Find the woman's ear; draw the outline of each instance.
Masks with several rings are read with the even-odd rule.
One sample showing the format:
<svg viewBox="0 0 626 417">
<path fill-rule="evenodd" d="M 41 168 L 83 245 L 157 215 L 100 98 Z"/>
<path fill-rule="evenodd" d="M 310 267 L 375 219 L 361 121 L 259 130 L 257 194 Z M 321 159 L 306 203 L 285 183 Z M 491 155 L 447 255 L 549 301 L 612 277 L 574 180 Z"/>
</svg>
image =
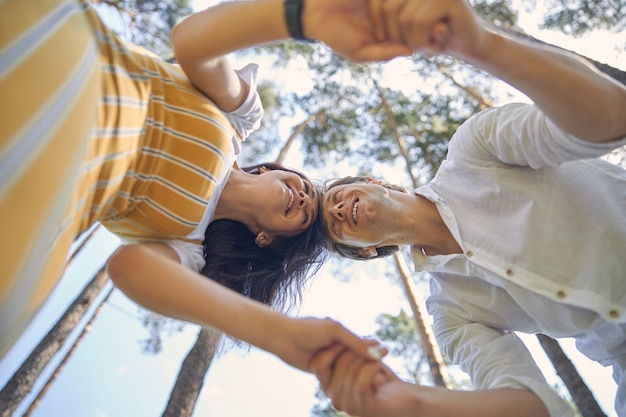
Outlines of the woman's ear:
<svg viewBox="0 0 626 417">
<path fill-rule="evenodd" d="M 265 232 L 261 231 L 256 236 L 255 241 L 256 245 L 260 247 L 261 248 L 265 247 L 269 245 L 273 242 L 273 236 Z"/>
<path fill-rule="evenodd" d="M 364 258 L 369 259 L 378 256 L 378 253 L 376 247 L 372 246 L 368 246 L 359 250 L 359 255 Z"/>
</svg>

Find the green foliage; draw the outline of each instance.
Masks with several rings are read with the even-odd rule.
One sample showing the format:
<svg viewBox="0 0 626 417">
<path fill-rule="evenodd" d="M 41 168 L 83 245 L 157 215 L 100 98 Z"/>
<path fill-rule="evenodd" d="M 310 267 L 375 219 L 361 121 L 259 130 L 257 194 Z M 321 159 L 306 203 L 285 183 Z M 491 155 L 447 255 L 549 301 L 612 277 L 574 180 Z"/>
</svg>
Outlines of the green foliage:
<svg viewBox="0 0 626 417">
<path fill-rule="evenodd" d="M 349 415 L 341 411 L 335 410 L 332 406 L 330 399 L 328 399 L 322 391 L 318 388 L 316 391 L 315 396 L 317 403 L 315 403 L 311 411 L 311 417 L 350 417 Z"/>
<path fill-rule="evenodd" d="M 390 357 L 387 361 L 394 360 L 398 364 L 392 367 L 398 374 L 401 378 L 415 382 L 429 382 L 429 375 L 428 366 L 425 362 L 422 347 L 421 341 L 417 332 L 415 322 L 412 316 L 408 315 L 405 311 L 401 309 L 398 315 L 382 314 L 375 320 L 379 328 L 374 335 L 390 350 Z"/>
<path fill-rule="evenodd" d="M 517 12 L 511 9 L 510 0 L 481 0 L 479 1 L 472 1 L 472 4 L 478 14 L 482 16 L 482 17 L 498 26 L 512 29 L 517 27 L 518 16 Z"/>
<path fill-rule="evenodd" d="M 546 3 L 547 10 L 542 27 L 546 28 L 559 30 L 566 34 L 574 36 L 579 36 L 596 29 L 604 29 L 616 33 L 623 32 L 626 28 L 626 3 L 622 0 L 548 0 Z"/>
<path fill-rule="evenodd" d="M 138 311 L 140 316 L 139 318 L 142 324 L 148 331 L 148 337 L 139 341 L 143 353 L 155 355 L 161 352 L 163 348 L 163 343 L 162 334 L 165 332 L 169 336 L 182 331 L 185 325 L 184 322 L 160 315 L 151 311 L 140 308 Z"/>
<path fill-rule="evenodd" d="M 193 12 L 190 0 L 172 0 L 168 1 L 148 0 L 97 0 L 95 4 L 104 6 L 111 11 L 116 12 L 121 21 L 117 32 L 123 38 L 137 45 L 142 46 L 165 59 L 172 59 L 173 55 L 169 39 L 171 30 L 179 20 Z"/>
</svg>

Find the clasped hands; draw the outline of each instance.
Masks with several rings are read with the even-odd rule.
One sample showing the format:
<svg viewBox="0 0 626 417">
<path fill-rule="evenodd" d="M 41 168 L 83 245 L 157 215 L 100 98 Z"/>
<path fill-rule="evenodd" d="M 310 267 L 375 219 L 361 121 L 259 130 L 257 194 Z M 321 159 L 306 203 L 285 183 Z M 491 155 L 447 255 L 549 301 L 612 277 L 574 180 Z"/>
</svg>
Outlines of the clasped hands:
<svg viewBox="0 0 626 417">
<path fill-rule="evenodd" d="M 479 49 L 485 29 L 479 18 L 464 0 L 305 0 L 302 19 L 305 36 L 323 42 L 337 53 L 355 62 L 387 61 L 396 57 L 407 56 L 417 53 L 428 56 L 439 54 L 447 54 L 461 57 Z"/>
<path fill-rule="evenodd" d="M 415 410 L 418 406 L 414 392 L 415 386 L 401 380 L 382 362 L 366 358 L 340 345 L 334 345 L 316 353 L 311 364 L 311 370 L 319 380 L 321 389 L 331 400 L 334 408 L 346 412 L 355 417 L 387 417 L 404 416 L 408 410 Z"/>
</svg>

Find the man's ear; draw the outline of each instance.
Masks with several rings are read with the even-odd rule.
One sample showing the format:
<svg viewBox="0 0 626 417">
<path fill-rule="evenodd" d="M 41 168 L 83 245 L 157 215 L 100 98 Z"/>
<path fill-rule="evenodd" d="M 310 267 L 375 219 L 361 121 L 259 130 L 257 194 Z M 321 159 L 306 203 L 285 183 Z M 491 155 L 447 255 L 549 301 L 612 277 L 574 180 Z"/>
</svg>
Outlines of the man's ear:
<svg viewBox="0 0 626 417">
<path fill-rule="evenodd" d="M 367 183 L 377 184 L 378 185 L 382 185 L 383 183 L 383 181 L 379 179 L 376 179 L 371 177 L 367 177 L 366 180 Z"/>
<path fill-rule="evenodd" d="M 257 234 L 255 239 L 255 243 L 261 248 L 265 247 L 269 245 L 273 242 L 273 236 L 265 232 L 262 231 Z"/>
<path fill-rule="evenodd" d="M 372 246 L 368 246 L 359 250 L 359 255 L 364 258 L 369 259 L 378 256 L 378 253 L 376 247 Z"/>
<path fill-rule="evenodd" d="M 262 174 L 266 172 L 271 171 L 271 170 L 267 168 L 267 167 L 263 165 L 258 168 L 259 173 Z"/>
</svg>

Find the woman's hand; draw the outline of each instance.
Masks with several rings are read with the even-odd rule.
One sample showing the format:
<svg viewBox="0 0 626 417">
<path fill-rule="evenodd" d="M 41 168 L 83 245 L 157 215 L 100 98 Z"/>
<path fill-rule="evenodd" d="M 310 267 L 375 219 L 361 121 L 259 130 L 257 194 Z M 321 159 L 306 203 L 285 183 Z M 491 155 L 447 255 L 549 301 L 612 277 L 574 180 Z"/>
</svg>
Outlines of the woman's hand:
<svg viewBox="0 0 626 417">
<path fill-rule="evenodd" d="M 320 381 L 320 386 L 324 393 L 331 398 L 333 406 L 339 410 L 362 417 L 368 417 L 383 416 L 387 417 L 419 415 L 420 410 L 417 392 L 419 386 L 401 381 L 389 368 L 379 362 L 365 360 L 340 346 L 333 346 L 317 354 L 312 363 L 312 369 Z"/>
<path fill-rule="evenodd" d="M 412 54 L 412 50 L 405 45 L 398 39 L 389 39 L 382 32 L 376 33 L 371 18 L 370 2 L 366 0 L 304 0 L 304 7 L 302 17 L 302 23 L 305 36 L 322 42 L 329 46 L 335 52 L 355 62 L 386 61 L 399 56 L 408 56 Z"/>
<path fill-rule="evenodd" d="M 370 13 L 375 32 L 385 34 L 390 41 L 403 43 L 412 50 L 428 56 L 443 53 L 459 57 L 481 51 L 486 31 L 484 24 L 465 0 L 370 0 Z"/>
<path fill-rule="evenodd" d="M 316 354 L 325 349 L 336 346 L 351 352 L 356 356 L 366 361 L 376 362 L 388 352 L 375 341 L 370 339 L 362 339 L 351 332 L 338 322 L 328 318 L 323 319 L 315 318 L 290 318 L 282 315 L 282 319 L 269 329 L 269 333 L 265 339 L 269 346 L 259 346 L 275 354 L 288 364 L 304 371 L 311 372 L 311 364 Z"/>
</svg>

